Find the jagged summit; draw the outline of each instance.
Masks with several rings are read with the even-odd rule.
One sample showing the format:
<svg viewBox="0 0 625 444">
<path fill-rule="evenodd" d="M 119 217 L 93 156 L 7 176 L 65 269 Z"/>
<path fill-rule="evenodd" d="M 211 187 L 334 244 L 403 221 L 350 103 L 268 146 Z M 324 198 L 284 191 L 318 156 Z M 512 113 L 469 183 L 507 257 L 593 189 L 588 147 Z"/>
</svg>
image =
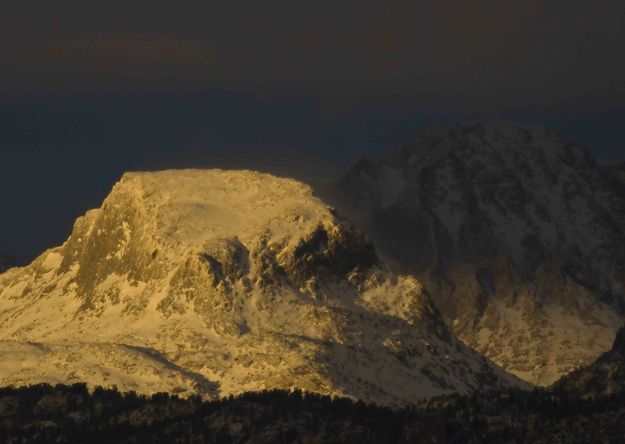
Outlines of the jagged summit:
<svg viewBox="0 0 625 444">
<path fill-rule="evenodd" d="M 78 219 L 68 240 L 62 246 L 45 252 L 29 266 L 0 274 L 0 345 L 2 355 L 12 357 L 0 366 L 0 384 L 83 381 L 146 392 L 164 390 L 215 397 L 251 390 L 297 387 L 314 392 L 343 395 L 383 404 L 400 404 L 442 393 L 521 384 L 458 341 L 446 326 L 421 284 L 413 278 L 395 275 L 381 268 L 372 244 L 299 182 L 250 171 L 177 170 L 158 172 L 125 174 L 101 206 Z"/>
<path fill-rule="evenodd" d="M 621 257 L 625 238 L 617 218 L 625 208 L 625 199 L 620 195 L 612 195 L 609 181 L 585 149 L 562 140 L 546 129 L 514 125 L 507 123 L 457 125 L 427 131 L 414 143 L 401 146 L 377 162 L 362 162 L 352 169 L 342 181 L 342 186 L 370 211 L 395 211 L 397 225 L 406 220 L 401 211 L 414 218 L 425 212 L 437 220 L 422 222 L 420 227 L 425 229 L 440 222 L 445 228 L 444 233 L 435 233 L 438 244 L 453 244 L 441 254 L 427 237 L 429 233 L 405 227 L 408 243 L 404 248 L 394 248 L 385 240 L 394 230 L 379 234 L 381 246 L 405 263 L 420 260 L 437 261 L 436 266 L 441 268 L 458 260 L 473 260 L 488 256 L 507 256 L 527 274 L 535 272 L 538 265 L 547 260 L 563 261 L 576 279 L 598 287 L 615 306 L 622 305 L 622 297 L 613 293 L 614 288 L 601 279 L 591 282 L 598 273 L 582 264 L 587 257 L 600 258 L 605 262 Z M 615 246 L 604 241 L 605 237 L 618 238 L 619 244 Z M 593 223 L 598 224 L 596 234 L 586 228 Z M 585 207 L 591 207 L 592 212 L 585 215 Z M 475 241 L 480 241 L 480 249 L 475 248 Z M 601 194 L 602 199 L 597 201 L 595 194 Z"/>
<path fill-rule="evenodd" d="M 455 124 L 427 129 L 413 142 L 403 144 L 382 157 L 382 161 L 389 164 L 401 164 L 407 161 L 412 166 L 436 163 L 451 155 L 457 155 L 461 159 L 466 159 L 467 151 L 479 150 L 484 155 L 498 155 L 502 164 L 528 162 L 534 162 L 537 156 L 550 161 L 558 159 L 568 164 L 593 166 L 595 162 L 589 152 L 581 146 L 562 141 L 557 134 L 547 128 L 537 126 L 521 125 L 504 121 L 492 121 L 467 124 Z"/>
<path fill-rule="evenodd" d="M 585 149 L 562 139 L 546 129 L 505 123 L 478 123 L 439 128 L 427 131 L 413 143 L 403 145 L 377 160 L 362 161 L 354 166 L 339 183 L 340 207 L 349 209 L 368 231 L 382 254 L 404 271 L 412 273 L 425 284 L 448 323 L 464 341 L 510 371 L 535 383 L 546 385 L 577 366 L 591 362 L 610 347 L 613 335 L 622 323 L 625 305 L 625 191 L 617 169 L 599 166 Z"/>
<path fill-rule="evenodd" d="M 296 181 L 250 171 L 192 170 L 176 170 L 152 173 L 126 173 L 99 209 L 77 220 L 71 236 L 63 247 L 62 271 L 69 271 L 73 263 L 90 264 L 77 270 L 76 283 L 89 304 L 100 294 L 96 287 L 114 273 L 128 272 L 131 279 L 140 280 L 163 279 L 169 270 L 168 264 L 179 262 L 181 257 L 188 257 L 187 268 L 199 267 L 199 263 L 206 263 L 214 279 L 228 285 L 240 278 L 249 279 L 249 274 L 263 283 L 278 283 L 277 266 L 281 266 L 286 278 L 297 288 L 304 285 L 318 273 L 329 275 L 344 273 L 356 268 L 369 269 L 377 260 L 371 244 L 332 214 L 332 210 L 315 197 L 309 187 Z M 305 257 L 308 262 L 287 262 Z"/>
</svg>

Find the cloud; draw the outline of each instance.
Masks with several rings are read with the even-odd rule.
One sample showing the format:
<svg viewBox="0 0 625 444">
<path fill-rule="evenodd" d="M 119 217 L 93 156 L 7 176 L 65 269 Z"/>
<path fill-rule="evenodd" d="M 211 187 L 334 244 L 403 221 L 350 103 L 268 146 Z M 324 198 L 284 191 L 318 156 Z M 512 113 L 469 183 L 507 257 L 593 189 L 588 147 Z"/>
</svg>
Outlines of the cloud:
<svg viewBox="0 0 625 444">
<path fill-rule="evenodd" d="M 206 41 L 189 39 L 167 34 L 142 34 L 123 33 L 48 39 L 28 42 L 19 50 L 0 52 L 4 57 L 8 73 L 14 77 L 5 80 L 5 84 L 17 84 L 19 88 L 26 91 L 61 92 L 73 92 L 77 91 L 98 92 L 160 91 L 167 87 L 176 91 L 184 90 L 189 80 L 208 77 L 219 70 L 215 49 Z"/>
<path fill-rule="evenodd" d="M 99 36 L 47 41 L 32 49 L 32 56 L 38 58 L 43 62 L 49 64 L 68 65 L 75 64 L 101 70 L 169 69 L 173 67 L 180 70 L 202 70 L 209 69 L 216 64 L 215 50 L 207 43 L 202 41 L 194 41 L 170 35 L 158 35 L 123 34 L 117 35 Z"/>
<path fill-rule="evenodd" d="M 64 1 L 32 11 L 16 1 L 9 12 L 0 16 L 0 37 L 9 44 L 0 61 L 2 88 L 65 90 L 79 87 L 94 91 L 132 91 L 138 88 L 173 91 L 229 90 L 266 95 L 312 96 L 335 103 L 380 102 L 417 104 L 425 109 L 494 110 L 538 107 L 611 106 L 625 101 L 625 58 L 620 56 L 625 35 L 625 3 L 621 0 L 599 0 L 591 5 L 581 0 L 510 0 L 440 0 L 383 2 L 371 0 L 295 2 L 285 0 L 257 2 L 186 2 L 173 8 L 163 0 L 128 2 L 111 1 L 97 5 Z"/>
</svg>

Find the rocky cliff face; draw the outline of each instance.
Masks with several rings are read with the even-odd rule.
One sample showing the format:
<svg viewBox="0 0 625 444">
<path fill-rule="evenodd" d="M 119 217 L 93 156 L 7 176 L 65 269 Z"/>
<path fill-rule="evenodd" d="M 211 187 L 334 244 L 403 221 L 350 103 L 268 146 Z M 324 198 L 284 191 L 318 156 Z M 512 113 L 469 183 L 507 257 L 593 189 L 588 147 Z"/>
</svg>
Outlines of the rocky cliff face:
<svg viewBox="0 0 625 444">
<path fill-rule="evenodd" d="M 597 397 L 605 395 L 610 395 L 621 394 L 625 392 L 625 327 L 621 327 L 616 334 L 611 350 L 601 355 L 596 361 L 589 365 L 577 369 L 559 380 L 553 385 L 552 389 L 556 391 L 562 391 L 571 392 L 584 397 Z"/>
<path fill-rule="evenodd" d="M 609 348 L 614 334 L 622 323 L 625 305 L 625 188 L 621 168 L 605 168 L 598 165 L 584 149 L 562 140 L 548 130 L 505 124 L 477 124 L 456 126 L 428 131 L 414 143 L 403 146 L 376 161 L 364 160 L 353 167 L 338 185 L 342 202 L 368 230 L 383 254 L 403 270 L 411 273 L 424 283 L 447 322 L 465 343 L 484 353 L 507 370 L 534 383 L 546 385 L 578 366 L 591 362 Z"/>
<path fill-rule="evenodd" d="M 412 277 L 394 275 L 382 268 L 370 242 L 316 198 L 308 187 L 295 181 L 247 171 L 184 170 L 153 173 L 126 173 L 101 206 L 78 219 L 68 240 L 61 246 L 44 253 L 27 267 L 12 269 L 0 276 L 0 348 L 4 357 L 0 365 L 0 385 L 40 382 L 86 382 L 146 392 L 163 390 L 215 397 L 253 390 L 297 387 L 309 391 L 342 395 L 387 404 L 401 404 L 437 394 L 520 384 L 517 380 L 465 346 L 448 329 L 420 283 Z"/>
</svg>

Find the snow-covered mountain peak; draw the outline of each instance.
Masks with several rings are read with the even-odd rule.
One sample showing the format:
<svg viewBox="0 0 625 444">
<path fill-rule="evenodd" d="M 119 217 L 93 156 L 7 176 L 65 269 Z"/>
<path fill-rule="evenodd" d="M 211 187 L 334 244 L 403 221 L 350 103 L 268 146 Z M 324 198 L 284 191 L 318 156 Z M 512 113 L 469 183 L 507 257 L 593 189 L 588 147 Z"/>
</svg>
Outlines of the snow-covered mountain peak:
<svg viewBox="0 0 625 444">
<path fill-rule="evenodd" d="M 368 229 L 379 250 L 404 270 L 414 273 L 425 283 L 449 322 L 461 337 L 505 367 L 535 382 L 548 384 L 565 372 L 584 362 L 589 362 L 607 348 L 625 310 L 625 229 L 621 222 L 625 217 L 625 189 L 616 169 L 599 166 L 585 149 L 562 139 L 546 129 L 504 123 L 468 124 L 428 130 L 413 143 L 403 145 L 376 161 L 362 161 L 352 168 L 339 184 L 339 195 Z M 495 332 L 518 328 L 518 333 L 555 331 L 549 323 L 555 322 L 555 313 L 545 315 L 546 307 L 556 307 L 582 323 L 570 337 L 562 337 L 562 355 L 548 348 L 522 351 L 518 349 L 513 356 Z M 509 299 L 505 306 L 516 305 L 524 292 L 528 293 L 521 324 L 503 314 L 503 308 L 489 309 L 499 298 Z M 578 350 L 570 354 L 566 341 L 580 342 Z M 559 318 L 562 331 L 568 331 L 568 321 Z M 524 323 L 528 320 L 538 324 L 535 330 Z M 558 361 L 548 365 L 542 362 L 553 359 Z"/>
<path fill-rule="evenodd" d="M 272 279 L 270 266 L 264 260 L 267 253 L 279 261 L 309 260 L 286 271 L 300 286 L 322 267 L 326 273 L 346 272 L 357 267 L 369 268 L 377 261 L 373 248 L 361 235 L 347 229 L 346 225 L 332 214 L 332 210 L 315 197 L 309 187 L 296 181 L 250 171 L 194 170 L 173 170 L 153 173 L 126 173 L 113 189 L 100 209 L 91 211 L 77 221 L 70 237 L 63 247 L 61 271 L 66 272 L 79 263 L 76 281 L 88 300 L 98 293 L 96 287 L 114 273 L 120 274 L 129 273 L 130 278 L 144 281 L 155 278 L 164 278 L 171 264 L 188 258 L 190 264 L 200 261 L 222 264 L 226 269 L 214 272 L 233 277 L 247 274 L 251 266 L 254 277 Z"/>
<path fill-rule="evenodd" d="M 250 171 L 178 170 L 126 174 L 99 208 L 78 219 L 68 240 L 60 247 L 45 252 L 29 266 L 0 275 L 0 340 L 3 355 L 17 358 L 0 368 L 0 383 L 86 380 L 92 384 L 115 383 L 122 388 L 144 391 L 173 390 L 215 396 L 251 390 L 294 387 L 397 405 L 440 393 L 518 384 L 516 380 L 455 340 L 420 283 L 412 277 L 394 275 L 378 266 L 378 260 L 371 243 L 300 183 Z M 53 364 L 37 366 L 43 358 Z"/>
<path fill-rule="evenodd" d="M 266 230 L 270 240 L 278 242 L 291 234 L 293 230 L 304 230 L 332 217 L 322 203 L 313 196 L 310 187 L 296 181 L 250 171 L 196 170 L 173 170 L 147 173 L 126 173 L 112 191 L 101 211 L 113 211 L 117 207 L 125 208 L 129 222 L 138 217 L 148 223 L 159 239 L 167 244 L 197 247 L 212 239 L 237 236 L 245 242 L 257 236 L 258 230 Z M 285 220 L 293 214 L 300 216 L 298 220 Z"/>
<path fill-rule="evenodd" d="M 492 122 L 467 125 L 454 125 L 434 128 L 426 131 L 412 143 L 403 144 L 377 160 L 363 160 L 355 165 L 344 180 L 349 182 L 351 177 L 357 177 L 366 182 L 374 182 L 388 193 L 379 192 L 377 197 L 390 203 L 387 193 L 397 196 L 397 188 L 409 186 L 416 174 L 425 176 L 419 185 L 426 189 L 444 176 L 453 188 L 461 178 L 481 178 L 494 180 L 502 176 L 507 176 L 509 182 L 528 182 L 535 186 L 557 183 L 561 172 L 567 172 L 596 167 L 595 162 L 584 147 L 565 141 L 549 130 L 541 127 L 523 126 L 505 122 Z"/>
<path fill-rule="evenodd" d="M 474 261 L 480 258 L 505 257 L 529 275 L 535 273 L 538 266 L 546 261 L 554 261 L 567 269 L 572 277 L 601 292 L 606 300 L 618 307 L 624 302 L 604 276 L 592 268 L 592 263 L 609 266 L 625 252 L 625 231 L 618 222 L 625 213 L 625 194 L 614 185 L 615 177 L 594 162 L 585 149 L 562 140 L 549 131 L 537 128 L 498 123 L 448 127 L 427 132 L 413 144 L 404 145 L 380 160 L 367 166 L 361 163 L 348 173 L 341 185 L 360 205 L 376 217 L 382 212 L 392 212 L 399 220 L 413 219 L 416 213 L 429 214 L 446 229 L 438 233 L 441 242 L 454 244 L 444 257 L 431 250 L 422 236 L 429 236 L 422 230 L 413 230 L 403 248 L 388 247 L 383 227 L 375 228 L 379 233 L 376 239 L 383 250 L 405 262 L 434 258 L 442 268 L 458 260 Z M 389 229 L 391 237 L 397 232 Z"/>
<path fill-rule="evenodd" d="M 563 162 L 569 164 L 592 164 L 592 159 L 584 148 L 570 143 L 563 143 L 558 135 L 546 128 L 536 126 L 520 125 L 509 122 L 485 122 L 487 123 L 464 124 L 437 127 L 427 130 L 412 143 L 401 145 L 386 158 L 391 162 L 403 162 L 413 166 L 417 164 L 433 164 L 451 155 L 472 160 L 476 157 L 491 156 L 499 157 L 501 162 L 513 165 L 518 162 L 535 163 L 537 156 L 550 162 Z"/>
</svg>

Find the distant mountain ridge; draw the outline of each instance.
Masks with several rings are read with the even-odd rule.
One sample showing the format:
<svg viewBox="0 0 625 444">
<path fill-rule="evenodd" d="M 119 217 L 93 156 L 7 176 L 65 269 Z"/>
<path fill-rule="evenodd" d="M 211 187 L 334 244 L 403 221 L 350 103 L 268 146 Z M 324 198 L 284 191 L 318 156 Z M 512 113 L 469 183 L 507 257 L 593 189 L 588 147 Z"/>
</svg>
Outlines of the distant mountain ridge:
<svg viewBox="0 0 625 444">
<path fill-rule="evenodd" d="M 440 394 L 515 386 L 528 387 L 464 345 L 449 331 L 421 284 L 413 277 L 396 275 L 381 267 L 372 244 L 299 182 L 250 171 L 176 170 L 159 172 L 125 174 L 99 208 L 88 212 L 76 221 L 72 233 L 62 246 L 46 251 L 30 265 L 0 274 L 0 385 L 83 382 L 145 393 L 162 391 L 213 398 L 255 390 L 299 388 L 311 392 L 343 396 L 397 406 Z"/>
<path fill-rule="evenodd" d="M 546 129 L 505 123 L 480 123 L 439 128 L 427 131 L 413 143 L 406 144 L 376 160 L 363 160 L 350 169 L 337 186 L 338 204 L 366 229 L 383 255 L 403 271 L 412 273 L 425 285 L 448 324 L 465 343 L 485 354 L 508 371 L 536 384 L 548 385 L 578 366 L 590 363 L 609 348 L 614 335 L 623 322 L 625 311 L 625 188 L 623 166 L 601 167 L 585 149 L 561 139 Z"/>
</svg>

